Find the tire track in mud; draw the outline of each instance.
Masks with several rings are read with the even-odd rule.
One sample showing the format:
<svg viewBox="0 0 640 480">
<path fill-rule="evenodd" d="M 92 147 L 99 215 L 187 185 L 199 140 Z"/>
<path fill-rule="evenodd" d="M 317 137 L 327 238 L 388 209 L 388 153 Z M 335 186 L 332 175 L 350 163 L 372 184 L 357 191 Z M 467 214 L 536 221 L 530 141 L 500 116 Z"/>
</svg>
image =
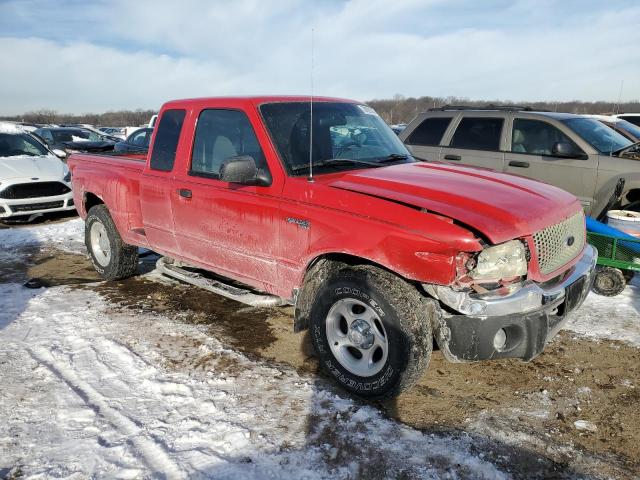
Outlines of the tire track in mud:
<svg viewBox="0 0 640 480">
<path fill-rule="evenodd" d="M 107 404 L 106 398 L 87 383 L 80 379 L 72 368 L 60 361 L 55 359 L 49 350 L 41 346 L 28 347 L 28 351 L 34 360 L 47 367 L 52 373 L 63 381 L 89 406 L 106 420 L 121 434 L 127 437 L 129 441 L 140 454 L 148 466 L 170 480 L 178 480 L 187 477 L 170 458 L 165 450 L 157 443 L 145 435 L 143 429 L 135 422 Z"/>
</svg>

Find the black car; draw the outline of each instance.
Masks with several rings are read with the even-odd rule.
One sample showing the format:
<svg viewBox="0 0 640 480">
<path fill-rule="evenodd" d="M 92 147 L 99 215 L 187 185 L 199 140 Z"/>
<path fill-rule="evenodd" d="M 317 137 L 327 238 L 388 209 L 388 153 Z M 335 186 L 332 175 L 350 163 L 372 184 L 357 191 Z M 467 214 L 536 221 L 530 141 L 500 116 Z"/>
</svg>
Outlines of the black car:
<svg viewBox="0 0 640 480">
<path fill-rule="evenodd" d="M 148 150 L 153 130 L 153 128 L 142 128 L 135 131 L 125 139 L 127 140 L 116 143 L 114 150 L 121 152 L 142 153 Z"/>
<path fill-rule="evenodd" d="M 46 128 L 40 128 L 33 132 L 45 142 L 50 149 L 58 149 L 63 150 L 67 153 L 71 153 L 79 151 L 86 152 L 101 152 L 113 150 L 115 142 L 109 138 L 87 129 L 75 127 L 48 127 Z"/>
</svg>

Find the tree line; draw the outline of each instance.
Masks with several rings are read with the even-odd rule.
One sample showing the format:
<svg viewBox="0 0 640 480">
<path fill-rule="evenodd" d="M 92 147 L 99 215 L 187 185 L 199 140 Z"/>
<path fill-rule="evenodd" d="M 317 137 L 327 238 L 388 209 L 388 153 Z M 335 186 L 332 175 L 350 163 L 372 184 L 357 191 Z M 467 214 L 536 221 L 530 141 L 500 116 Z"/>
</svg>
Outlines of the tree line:
<svg viewBox="0 0 640 480">
<path fill-rule="evenodd" d="M 417 97 L 407 97 L 400 95 L 396 95 L 391 99 L 376 99 L 366 102 L 378 112 L 385 121 L 392 124 L 408 122 L 418 114 L 431 108 L 436 108 L 448 105 L 480 107 L 512 105 L 516 102 L 504 101 L 471 100 L 463 97 L 433 97 L 429 96 Z M 99 126 L 135 126 L 147 124 L 151 116 L 157 112 L 153 110 L 129 110 L 109 111 L 101 114 L 91 113 L 77 115 L 60 113 L 54 110 L 43 109 L 14 116 L 0 118 L 6 120 L 43 124 L 67 124 L 84 123 Z M 631 112 L 640 112 L 640 100 L 623 102 L 618 105 L 614 102 L 599 101 L 589 102 L 575 100 L 559 102 L 548 101 L 530 102 L 517 102 L 519 105 L 528 106 L 536 110 L 541 110 L 583 114 L 599 114 Z"/>
<path fill-rule="evenodd" d="M 607 114 L 629 112 L 640 112 L 640 100 L 622 102 L 618 105 L 614 102 L 597 101 L 593 102 L 578 101 L 578 100 L 559 102 L 548 101 L 530 102 L 525 102 L 473 100 L 461 97 L 433 97 L 429 96 L 419 97 L 405 97 L 401 95 L 396 95 L 391 99 L 378 99 L 366 102 L 376 110 L 384 120 L 391 124 L 408 123 L 418 114 L 432 108 L 437 108 L 447 105 L 479 107 L 512 105 L 528 106 L 535 110 L 553 111 L 580 114 Z"/>
<path fill-rule="evenodd" d="M 43 109 L 26 113 L 21 115 L 0 117 L 0 119 L 5 120 L 41 124 L 90 124 L 96 126 L 122 127 L 127 126 L 137 126 L 146 125 L 150 119 L 158 111 L 137 109 L 138 110 L 128 110 L 110 111 L 98 114 L 94 113 L 80 114 L 65 114 L 49 109 Z"/>
</svg>

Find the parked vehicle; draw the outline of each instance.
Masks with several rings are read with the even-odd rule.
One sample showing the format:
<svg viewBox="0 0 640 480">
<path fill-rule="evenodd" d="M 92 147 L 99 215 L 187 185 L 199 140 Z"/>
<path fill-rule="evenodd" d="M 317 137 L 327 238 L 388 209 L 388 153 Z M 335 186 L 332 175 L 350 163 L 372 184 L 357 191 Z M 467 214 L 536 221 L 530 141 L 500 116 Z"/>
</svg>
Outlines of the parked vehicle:
<svg viewBox="0 0 640 480">
<path fill-rule="evenodd" d="M 612 115 L 583 115 L 588 118 L 593 118 L 597 120 L 616 131 L 635 144 L 640 141 L 640 127 L 632 123 Z"/>
<path fill-rule="evenodd" d="M 30 134 L 13 125 L 0 123 L 0 219 L 5 219 L 75 209 L 72 196 L 69 169 L 57 156 Z M 58 152 L 61 156 L 64 152 Z"/>
<path fill-rule="evenodd" d="M 120 140 L 125 140 L 126 136 L 125 135 L 125 130 L 124 128 L 114 127 L 102 127 L 98 129 L 103 133 L 110 136 L 118 138 Z"/>
<path fill-rule="evenodd" d="M 158 115 L 156 114 L 154 114 L 150 119 L 147 126 L 149 128 L 154 128 L 157 121 Z"/>
<path fill-rule="evenodd" d="M 395 133 L 398 135 L 405 129 L 407 125 L 403 123 L 399 124 L 395 124 L 391 125 L 390 126 L 394 133 Z"/>
<path fill-rule="evenodd" d="M 142 128 L 129 135 L 125 141 L 116 143 L 113 150 L 120 152 L 145 152 L 149 149 L 149 144 L 153 130 L 152 128 Z"/>
<path fill-rule="evenodd" d="M 533 359 L 588 294 L 597 252 L 585 242 L 585 217 L 576 197 L 559 189 L 525 178 L 464 167 L 416 161 L 385 122 L 370 107 L 346 100 L 316 98 L 311 117 L 308 97 L 252 97 L 171 101 L 162 107 L 147 157 L 74 154 L 70 159 L 75 198 L 85 222 L 85 240 L 95 269 L 106 279 L 121 279 L 135 274 L 139 246 L 164 254 L 157 266 L 163 273 L 255 306 L 295 305 L 295 331 L 310 328 L 312 342 L 323 368 L 347 390 L 366 397 L 381 398 L 397 394 L 418 379 L 429 362 L 434 338 L 447 359 L 455 362 L 507 358 Z M 231 279 L 227 282 L 207 276 L 207 271 Z"/>
<path fill-rule="evenodd" d="M 521 175 L 551 184 L 578 196 L 587 214 L 600 219 L 612 206 L 625 208 L 640 199 L 640 153 L 633 142 L 594 119 L 565 113 L 535 112 L 523 107 L 501 107 L 486 109 L 459 107 L 444 107 L 430 110 L 417 116 L 399 136 L 415 155 L 426 160 L 450 162 L 492 169 L 496 171 Z"/>
<path fill-rule="evenodd" d="M 625 113 L 621 114 L 618 114 L 614 116 L 618 118 L 624 120 L 625 120 L 635 125 L 640 126 L 640 113 Z"/>
<path fill-rule="evenodd" d="M 100 152 L 112 150 L 116 142 L 110 140 L 105 136 L 84 128 L 70 127 L 52 127 L 50 128 L 39 128 L 33 133 L 37 135 L 52 149 L 59 149 L 65 151 L 67 154 L 80 151 L 91 152 Z"/>
</svg>

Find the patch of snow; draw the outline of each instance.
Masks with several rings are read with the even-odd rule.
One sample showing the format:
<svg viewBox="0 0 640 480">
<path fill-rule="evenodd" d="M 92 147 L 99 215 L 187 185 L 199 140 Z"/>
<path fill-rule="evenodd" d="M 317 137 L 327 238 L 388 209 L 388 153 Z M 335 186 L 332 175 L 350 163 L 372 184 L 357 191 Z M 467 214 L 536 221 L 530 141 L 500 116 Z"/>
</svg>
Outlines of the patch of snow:
<svg viewBox="0 0 640 480">
<path fill-rule="evenodd" d="M 21 127 L 14 123 L 8 122 L 0 122 L 0 133 L 9 134 L 17 134 L 24 133 L 24 131 Z"/>
<path fill-rule="evenodd" d="M 1 469 L 18 465 L 25 476 L 58 477 L 114 476 L 181 478 L 200 476 L 225 479 L 260 478 L 360 478 L 384 471 L 390 477 L 430 478 L 459 477 L 498 479 L 509 476 L 489 460 L 474 454 L 474 441 L 468 436 L 427 435 L 386 418 L 376 409 L 332 392 L 314 377 L 301 376 L 295 370 L 251 360 L 219 343 L 204 327 L 181 323 L 156 315 L 115 311 L 91 290 L 60 287 L 30 292 L 14 284 L 1 284 L 0 298 L 15 298 L 15 308 L 0 308 L 0 355 L 2 359 L 3 387 L 0 391 L 0 431 Z M 189 359 L 189 368 L 169 368 L 176 360 Z M 196 366 L 205 360 L 212 362 L 205 368 Z"/>
<path fill-rule="evenodd" d="M 592 432 L 596 432 L 597 431 L 597 427 L 594 423 L 584 420 L 575 420 L 574 423 L 575 428 L 579 430 L 584 430 Z"/>
<path fill-rule="evenodd" d="M 43 225 L 36 225 L 17 228 L 0 229 L 0 250 L 12 250 L 21 249 L 26 246 L 32 246 L 45 245 L 57 248 L 72 253 L 85 253 L 84 240 L 84 220 L 77 218 L 68 221 Z"/>
<path fill-rule="evenodd" d="M 615 297 L 607 297 L 591 292 L 580 309 L 574 312 L 564 328 L 575 332 L 586 337 L 619 340 L 640 348 L 640 278 L 635 277 L 623 292 Z"/>
</svg>

